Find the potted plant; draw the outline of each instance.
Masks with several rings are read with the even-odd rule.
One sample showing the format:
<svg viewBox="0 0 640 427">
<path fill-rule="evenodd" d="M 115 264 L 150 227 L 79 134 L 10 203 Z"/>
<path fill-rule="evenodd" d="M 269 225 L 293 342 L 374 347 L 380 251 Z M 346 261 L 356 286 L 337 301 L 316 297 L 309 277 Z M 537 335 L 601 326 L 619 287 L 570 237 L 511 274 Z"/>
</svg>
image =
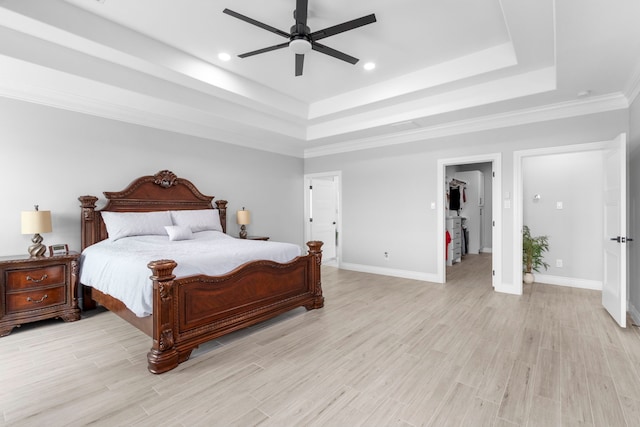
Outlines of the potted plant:
<svg viewBox="0 0 640 427">
<path fill-rule="evenodd" d="M 524 282 L 528 284 L 534 281 L 533 271 L 539 272 L 542 266 L 545 270 L 550 266 L 544 260 L 543 253 L 549 250 L 548 236 L 541 236 L 533 237 L 528 226 L 523 226 L 523 256 Z"/>
</svg>

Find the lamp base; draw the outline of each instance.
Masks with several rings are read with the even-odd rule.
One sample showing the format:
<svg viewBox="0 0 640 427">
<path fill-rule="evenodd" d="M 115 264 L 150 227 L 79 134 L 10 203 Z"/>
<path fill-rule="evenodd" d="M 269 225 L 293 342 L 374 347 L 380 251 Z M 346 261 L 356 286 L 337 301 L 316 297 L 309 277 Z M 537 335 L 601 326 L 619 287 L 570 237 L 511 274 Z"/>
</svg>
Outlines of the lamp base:
<svg viewBox="0 0 640 427">
<path fill-rule="evenodd" d="M 31 256 L 32 257 L 39 257 L 43 256 L 46 250 L 46 246 L 42 244 L 43 239 L 41 235 L 36 233 L 31 240 L 34 244 L 30 246 L 29 245 L 28 252 Z"/>
<path fill-rule="evenodd" d="M 242 239 L 246 239 L 247 237 L 247 233 L 245 225 L 241 225 L 239 236 Z"/>
</svg>

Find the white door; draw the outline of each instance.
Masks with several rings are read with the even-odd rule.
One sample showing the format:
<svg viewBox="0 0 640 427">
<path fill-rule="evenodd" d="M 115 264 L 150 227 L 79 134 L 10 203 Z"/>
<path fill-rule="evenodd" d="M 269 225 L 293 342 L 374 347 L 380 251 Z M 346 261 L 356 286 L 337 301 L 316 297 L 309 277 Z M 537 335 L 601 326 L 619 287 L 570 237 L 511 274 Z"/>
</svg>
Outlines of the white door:
<svg viewBox="0 0 640 427">
<path fill-rule="evenodd" d="M 604 278 L 602 294 L 602 303 L 605 308 L 621 327 L 626 327 L 627 271 L 626 228 L 626 135 L 622 134 L 612 142 L 612 148 L 605 153 L 604 202 L 605 206 L 604 217 Z"/>
<path fill-rule="evenodd" d="M 327 179 L 318 178 L 310 180 L 309 197 L 310 208 L 309 211 L 310 233 L 309 240 L 316 240 L 323 241 L 323 262 L 335 261 L 337 256 L 337 204 L 338 200 L 337 189 L 337 183 L 333 178 Z"/>
</svg>

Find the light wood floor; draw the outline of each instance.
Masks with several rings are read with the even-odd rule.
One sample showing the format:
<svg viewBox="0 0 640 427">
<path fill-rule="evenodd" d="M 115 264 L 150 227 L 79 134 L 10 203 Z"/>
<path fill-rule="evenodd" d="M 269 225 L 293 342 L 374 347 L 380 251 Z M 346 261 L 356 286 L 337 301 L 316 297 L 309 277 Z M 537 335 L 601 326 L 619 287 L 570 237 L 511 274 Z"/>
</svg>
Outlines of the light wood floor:
<svg viewBox="0 0 640 427">
<path fill-rule="evenodd" d="M 146 371 L 146 356 L 150 339 L 108 311 L 97 311 L 72 324 L 53 320 L 23 326 L 0 340 L 0 424 L 15 426 L 131 425 L 158 426 L 450 426 L 552 426 L 557 425 L 640 426 L 640 334 L 636 326 L 620 330 L 601 307 L 599 292 L 536 284 L 527 288 L 523 297 L 493 293 L 490 287 L 490 256 L 469 254 L 462 263 L 448 268 L 448 284 L 442 285 L 326 268 L 322 271 L 326 306 L 315 311 L 296 310 L 265 324 L 236 333 L 199 349 L 187 363 L 159 377 Z"/>
</svg>

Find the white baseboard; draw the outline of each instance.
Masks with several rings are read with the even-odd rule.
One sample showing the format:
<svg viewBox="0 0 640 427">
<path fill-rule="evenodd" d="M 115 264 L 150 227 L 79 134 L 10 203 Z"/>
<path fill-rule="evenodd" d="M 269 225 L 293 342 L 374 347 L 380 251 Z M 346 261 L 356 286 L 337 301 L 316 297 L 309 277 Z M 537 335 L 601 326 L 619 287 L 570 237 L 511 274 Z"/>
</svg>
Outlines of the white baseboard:
<svg viewBox="0 0 640 427">
<path fill-rule="evenodd" d="M 628 311 L 633 321 L 636 325 L 640 325 L 640 311 L 630 303 L 629 304 Z"/>
<path fill-rule="evenodd" d="M 488 247 L 484 247 L 486 248 L 482 248 L 480 252 L 483 253 L 492 253 L 492 248 Z"/>
<path fill-rule="evenodd" d="M 535 277 L 535 282 L 540 283 L 570 287 L 594 290 L 602 290 L 602 282 L 600 281 L 557 276 L 534 273 Z"/>
<path fill-rule="evenodd" d="M 340 268 L 347 270 L 369 273 L 417 280 L 438 283 L 438 278 L 436 274 L 425 273 L 403 270 L 372 266 L 349 263 L 341 263 Z"/>
</svg>

